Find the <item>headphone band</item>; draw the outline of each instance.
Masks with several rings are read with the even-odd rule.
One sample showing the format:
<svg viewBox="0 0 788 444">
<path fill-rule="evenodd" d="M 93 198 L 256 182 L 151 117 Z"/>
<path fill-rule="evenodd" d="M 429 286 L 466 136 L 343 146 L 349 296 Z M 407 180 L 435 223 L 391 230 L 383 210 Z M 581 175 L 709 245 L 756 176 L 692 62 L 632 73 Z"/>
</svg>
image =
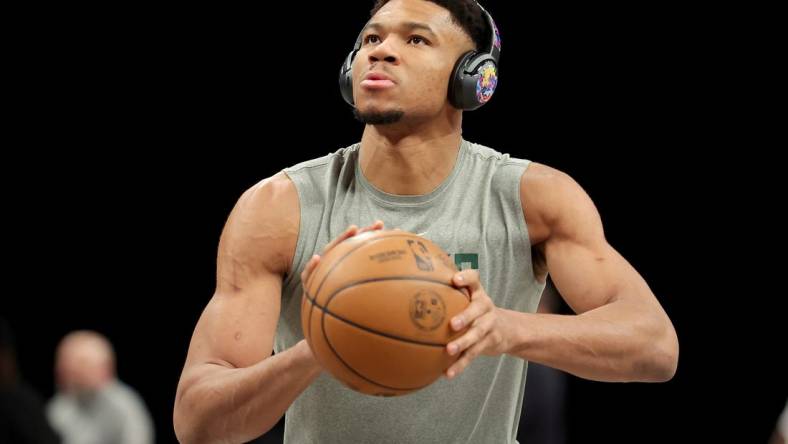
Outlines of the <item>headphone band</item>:
<svg viewBox="0 0 788 444">
<path fill-rule="evenodd" d="M 488 24 L 490 31 L 490 35 L 487 41 L 487 48 L 483 48 L 483 51 L 490 54 L 497 64 L 499 62 L 501 47 L 501 40 L 499 31 L 492 17 L 482 5 L 476 0 L 474 1 L 480 9 Z"/>
</svg>

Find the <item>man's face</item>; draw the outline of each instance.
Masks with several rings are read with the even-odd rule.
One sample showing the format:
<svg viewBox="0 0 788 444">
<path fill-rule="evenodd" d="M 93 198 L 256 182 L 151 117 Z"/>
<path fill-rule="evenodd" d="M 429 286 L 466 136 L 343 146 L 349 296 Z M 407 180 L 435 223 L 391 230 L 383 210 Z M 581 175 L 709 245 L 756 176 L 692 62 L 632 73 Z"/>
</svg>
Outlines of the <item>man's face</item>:
<svg viewBox="0 0 788 444">
<path fill-rule="evenodd" d="M 111 376 L 107 359 L 102 350 L 96 349 L 92 343 L 82 343 L 74 344 L 70 343 L 60 348 L 56 358 L 56 380 L 58 387 L 62 390 L 73 394 L 90 393 L 100 390 L 109 380 Z"/>
<path fill-rule="evenodd" d="M 383 114 L 401 111 L 407 117 L 433 117 L 449 104 L 447 98 L 449 79 L 456 62 L 461 55 L 475 48 L 472 40 L 459 26 L 452 22 L 451 13 L 437 4 L 423 0 L 392 0 L 377 12 L 362 32 L 362 46 L 353 63 L 354 101 L 359 114 Z"/>
</svg>

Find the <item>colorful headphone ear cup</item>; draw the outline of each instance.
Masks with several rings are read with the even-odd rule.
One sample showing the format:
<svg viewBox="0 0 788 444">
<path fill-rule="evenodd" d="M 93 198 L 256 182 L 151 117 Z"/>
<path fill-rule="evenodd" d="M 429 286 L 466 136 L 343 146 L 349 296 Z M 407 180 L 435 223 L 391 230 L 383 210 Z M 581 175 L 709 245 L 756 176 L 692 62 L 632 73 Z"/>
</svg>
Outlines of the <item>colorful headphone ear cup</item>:
<svg viewBox="0 0 788 444">
<path fill-rule="evenodd" d="M 450 83 L 449 95 L 450 102 L 455 108 L 468 111 L 477 109 L 489 101 L 497 86 L 497 66 L 494 60 L 489 54 L 470 51 L 461 57 L 455 66 Z"/>
<path fill-rule="evenodd" d="M 478 76 L 476 78 L 476 100 L 479 105 L 480 106 L 488 102 L 494 93 L 497 87 L 498 79 L 497 66 L 493 60 L 485 60 L 477 69 Z"/>
</svg>

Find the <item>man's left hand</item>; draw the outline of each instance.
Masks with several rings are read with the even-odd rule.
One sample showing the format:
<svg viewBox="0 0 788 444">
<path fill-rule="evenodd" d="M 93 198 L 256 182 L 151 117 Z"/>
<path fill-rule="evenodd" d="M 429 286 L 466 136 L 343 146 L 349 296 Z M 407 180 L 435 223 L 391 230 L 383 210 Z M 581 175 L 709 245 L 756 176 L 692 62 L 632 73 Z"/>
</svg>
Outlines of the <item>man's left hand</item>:
<svg viewBox="0 0 788 444">
<path fill-rule="evenodd" d="M 447 352 L 453 356 L 462 353 L 457 361 L 446 372 L 446 377 L 452 379 L 458 375 L 479 355 L 495 356 L 505 353 L 507 349 L 507 333 L 512 331 L 506 327 L 507 320 L 503 309 L 497 308 L 480 283 L 478 270 L 465 270 L 456 274 L 453 278 L 454 284 L 458 287 L 466 287 L 471 295 L 471 303 L 463 312 L 455 316 L 451 321 L 451 326 L 454 331 L 459 331 L 469 325 L 467 332 L 447 345 Z"/>
</svg>

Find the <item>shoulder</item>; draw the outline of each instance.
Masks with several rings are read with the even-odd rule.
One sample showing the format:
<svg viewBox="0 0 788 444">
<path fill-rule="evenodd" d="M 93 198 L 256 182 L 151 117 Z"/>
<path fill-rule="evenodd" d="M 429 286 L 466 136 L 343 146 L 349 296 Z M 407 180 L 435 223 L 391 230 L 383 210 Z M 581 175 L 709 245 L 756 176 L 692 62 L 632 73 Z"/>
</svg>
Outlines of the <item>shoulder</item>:
<svg viewBox="0 0 788 444">
<path fill-rule="evenodd" d="M 70 413 L 73 407 L 73 403 L 69 399 L 69 398 L 60 393 L 56 393 L 45 405 L 45 413 L 50 421 L 57 424 L 61 423 L 64 417 Z"/>
<path fill-rule="evenodd" d="M 601 228 L 598 212 L 590 197 L 577 181 L 566 173 L 557 169 L 540 163 L 532 162 L 522 176 L 520 180 L 520 195 L 525 219 L 529 227 L 529 231 L 533 244 L 540 244 L 552 236 L 569 235 L 573 236 L 596 235 L 596 230 Z"/>
<path fill-rule="evenodd" d="M 579 184 L 570 176 L 566 173 L 555 168 L 536 162 L 532 162 L 522 176 L 520 181 L 520 185 L 522 194 L 534 203 L 540 203 L 538 198 L 545 197 L 555 197 L 573 193 L 581 189 Z M 544 196 L 548 194 L 551 196 Z"/>
<path fill-rule="evenodd" d="M 301 202 L 302 207 L 322 204 L 325 190 L 333 184 L 350 181 L 355 177 L 355 167 L 358 157 L 358 150 L 361 144 L 354 144 L 323 156 L 304 161 L 282 170 L 294 184 Z"/>
<path fill-rule="evenodd" d="M 507 153 L 499 151 L 490 147 L 477 143 L 466 141 L 467 152 L 473 159 L 484 162 L 497 164 L 499 166 L 506 166 L 510 165 L 519 166 L 526 166 L 531 162 L 527 160 L 514 157 Z"/>
<path fill-rule="evenodd" d="M 232 211 L 229 219 L 237 223 L 240 227 L 254 231 L 266 228 L 284 228 L 290 222 L 289 217 L 293 212 L 298 213 L 298 195 L 293 181 L 281 170 L 279 173 L 260 181 L 243 192 Z"/>
<path fill-rule="evenodd" d="M 243 192 L 237 203 L 244 205 L 240 209 L 256 212 L 265 208 L 270 208 L 275 206 L 282 207 L 286 207 L 292 204 L 294 199 L 297 200 L 297 196 L 294 184 L 288 175 L 281 171 L 276 174 L 258 182 Z"/>
<path fill-rule="evenodd" d="M 502 193 L 508 197 L 513 192 L 524 171 L 532 164 L 530 160 L 514 157 L 508 153 L 498 151 L 492 148 L 478 143 L 466 142 L 466 150 L 467 163 L 470 164 L 471 174 L 476 178 L 486 177 L 490 180 L 493 193 Z"/>
<path fill-rule="evenodd" d="M 291 179 L 284 172 L 280 172 L 259 182 L 248 189 L 240 196 L 230 214 L 223 230 L 219 245 L 219 277 L 222 278 L 222 264 L 232 264 L 231 270 L 248 272 L 253 275 L 263 271 L 285 274 L 295 251 L 300 221 L 300 211 L 297 191 Z"/>
</svg>

